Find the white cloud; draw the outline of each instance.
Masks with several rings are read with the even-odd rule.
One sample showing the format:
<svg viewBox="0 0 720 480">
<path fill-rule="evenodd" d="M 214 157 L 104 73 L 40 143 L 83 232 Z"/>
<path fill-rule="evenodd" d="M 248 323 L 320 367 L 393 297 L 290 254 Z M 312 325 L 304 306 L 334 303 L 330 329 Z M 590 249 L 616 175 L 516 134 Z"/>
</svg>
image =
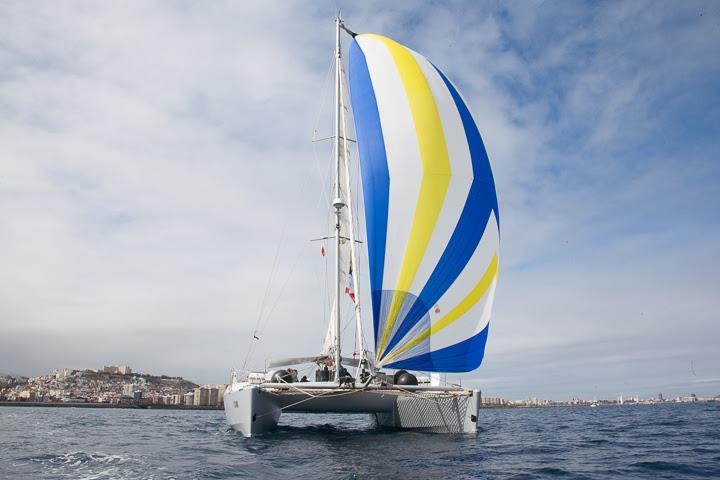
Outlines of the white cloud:
<svg viewBox="0 0 720 480">
<path fill-rule="evenodd" d="M 184 375 L 199 381 L 224 381 L 229 366 L 240 364 L 256 320 L 281 231 L 285 232 L 272 294 L 273 313 L 256 356 L 259 366 L 267 355 L 310 353 L 319 347 L 327 318 L 322 259 L 309 240 L 327 229 L 322 176 L 330 160 L 321 144 L 317 160 L 310 143 L 332 50 L 333 5 L 316 3 L 78 3 L 66 4 L 19 2 L 7 5 L 0 19 L 0 242 L 0 370 L 37 373 L 65 365 L 81 367 L 124 361 L 144 370 Z M 655 384 L 679 384 L 684 377 L 671 367 L 684 355 L 717 364 L 717 355 L 707 340 L 717 335 L 717 221 L 712 215 L 718 196 L 717 139 L 699 129 L 687 143 L 672 134 L 699 119 L 717 126 L 717 95 L 706 80 L 720 69 L 713 53 L 720 34 L 708 16 L 696 17 L 693 6 L 642 4 L 565 5 L 512 3 L 491 8 L 463 2 L 439 5 L 362 3 L 343 10 L 351 29 L 384 33 L 429 56 L 459 85 L 476 116 L 495 170 L 501 208 L 502 270 L 486 363 L 472 379 L 492 393 L 507 395 L 611 392 L 632 381 L 653 391 Z M 707 110 L 689 110 L 698 95 L 707 95 Z M 549 379 L 564 374 L 575 384 Z M 329 116 L 319 130 L 329 129 Z"/>
</svg>

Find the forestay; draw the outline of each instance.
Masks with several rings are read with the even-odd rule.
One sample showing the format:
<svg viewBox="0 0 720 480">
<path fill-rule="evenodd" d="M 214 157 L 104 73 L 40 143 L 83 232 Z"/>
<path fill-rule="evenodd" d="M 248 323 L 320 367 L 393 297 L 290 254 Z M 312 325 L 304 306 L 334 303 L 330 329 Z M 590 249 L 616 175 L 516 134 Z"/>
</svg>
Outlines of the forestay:
<svg viewBox="0 0 720 480">
<path fill-rule="evenodd" d="M 488 157 L 477 127 L 462 97 L 445 75 L 424 57 L 392 40 L 378 35 L 357 35 L 352 43 L 349 60 L 349 79 L 360 159 L 366 222 L 376 359 L 378 366 L 440 372 L 464 372 L 478 368 L 483 358 L 498 273 L 499 219 L 494 181 Z"/>
</svg>

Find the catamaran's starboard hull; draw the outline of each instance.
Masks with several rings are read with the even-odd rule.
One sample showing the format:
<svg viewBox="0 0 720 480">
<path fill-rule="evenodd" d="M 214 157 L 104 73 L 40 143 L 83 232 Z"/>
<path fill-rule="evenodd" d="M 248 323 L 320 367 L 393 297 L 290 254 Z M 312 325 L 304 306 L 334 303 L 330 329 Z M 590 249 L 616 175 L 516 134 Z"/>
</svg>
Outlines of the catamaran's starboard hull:
<svg viewBox="0 0 720 480">
<path fill-rule="evenodd" d="M 309 390 L 265 388 L 257 385 L 235 384 L 228 387 L 224 395 L 226 422 L 235 430 L 247 437 L 274 430 L 282 412 L 309 413 L 365 413 L 374 415 L 379 426 L 441 433 L 476 433 L 480 393 L 476 390 L 448 391 L 406 391 L 395 389 L 365 389 L 331 388 L 320 390 Z"/>
</svg>

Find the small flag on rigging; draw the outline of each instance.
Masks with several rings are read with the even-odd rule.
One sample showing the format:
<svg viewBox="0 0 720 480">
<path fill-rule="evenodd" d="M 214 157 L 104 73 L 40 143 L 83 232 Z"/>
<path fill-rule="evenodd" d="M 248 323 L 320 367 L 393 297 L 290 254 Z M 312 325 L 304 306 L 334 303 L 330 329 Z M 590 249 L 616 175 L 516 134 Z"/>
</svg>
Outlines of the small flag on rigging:
<svg viewBox="0 0 720 480">
<path fill-rule="evenodd" d="M 321 245 L 321 255 L 324 256 L 325 256 L 325 252 L 324 245 Z"/>
<path fill-rule="evenodd" d="M 353 273 L 352 260 L 350 263 L 349 271 L 346 276 L 346 285 L 345 292 L 351 299 L 356 304 L 355 290 L 353 277 Z"/>
</svg>

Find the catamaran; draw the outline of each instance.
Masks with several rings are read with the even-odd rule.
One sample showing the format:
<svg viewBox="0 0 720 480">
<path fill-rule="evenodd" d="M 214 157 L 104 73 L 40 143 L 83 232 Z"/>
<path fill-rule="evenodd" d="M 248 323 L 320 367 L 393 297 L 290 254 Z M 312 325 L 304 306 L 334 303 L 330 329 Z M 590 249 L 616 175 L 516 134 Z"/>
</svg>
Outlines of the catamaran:
<svg viewBox="0 0 720 480">
<path fill-rule="evenodd" d="M 449 433 L 476 433 L 481 391 L 441 382 L 441 373 L 473 371 L 479 367 L 484 355 L 498 274 L 499 218 L 494 178 L 482 138 L 465 100 L 444 73 L 422 55 L 384 36 L 352 32 L 339 17 L 335 19 L 334 156 L 334 180 L 331 209 L 334 215 L 334 300 L 324 345 L 317 355 L 273 360 L 262 372 L 235 371 L 223 397 L 227 423 L 247 437 L 275 429 L 282 412 L 372 414 L 379 426 Z M 366 237 L 363 245 L 356 238 L 348 157 L 349 143 L 347 111 L 353 115 L 360 168 Z M 373 335 L 373 351 L 365 345 L 358 278 L 360 246 L 366 247 Z M 357 343 L 351 356 L 341 352 L 341 307 L 346 293 L 351 293 Z M 298 380 L 293 365 L 314 364 L 315 378 Z M 346 71 L 341 44 L 343 31 L 351 37 Z"/>
</svg>

